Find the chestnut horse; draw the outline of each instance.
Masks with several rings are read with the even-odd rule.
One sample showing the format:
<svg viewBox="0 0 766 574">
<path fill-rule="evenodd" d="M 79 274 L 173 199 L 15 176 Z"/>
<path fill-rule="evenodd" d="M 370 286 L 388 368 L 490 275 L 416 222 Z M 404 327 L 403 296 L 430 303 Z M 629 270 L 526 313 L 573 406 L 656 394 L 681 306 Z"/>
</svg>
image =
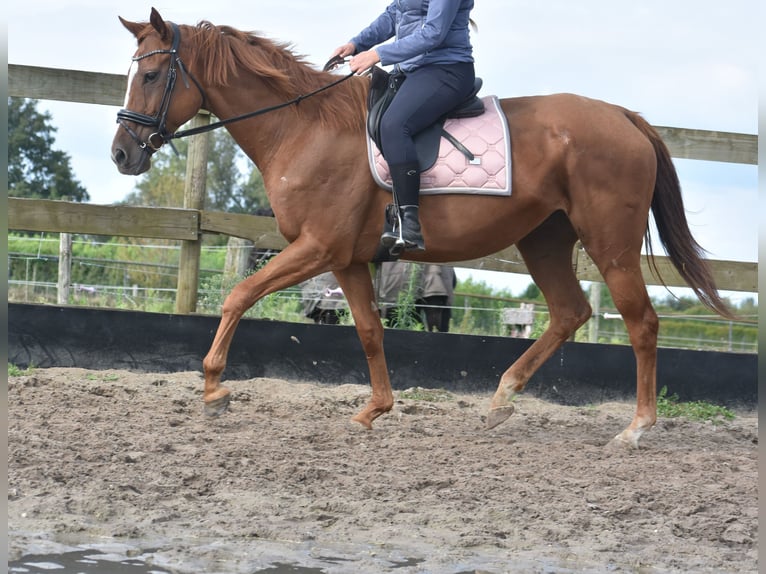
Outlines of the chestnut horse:
<svg viewBox="0 0 766 574">
<path fill-rule="evenodd" d="M 203 363 L 205 412 L 214 415 L 226 410 L 230 391 L 219 383 L 235 331 L 242 314 L 265 295 L 292 286 L 328 270 L 334 273 L 347 299 L 368 363 L 372 392 L 369 403 L 352 419 L 370 429 L 374 420 L 392 408 L 393 396 L 383 349 L 384 331 L 376 306 L 368 263 L 376 256 L 390 194 L 376 185 L 368 166 L 365 118 L 369 79 L 357 76 L 344 77 L 316 70 L 285 46 L 260 36 L 204 21 L 193 27 L 166 22 L 154 8 L 147 23 L 120 21 L 138 39 L 125 101 L 112 147 L 112 158 L 122 174 L 138 175 L 150 169 L 152 152 L 181 133 L 175 131 L 203 108 L 222 120 L 239 145 L 261 171 L 279 229 L 290 244 L 259 271 L 235 286 L 224 302 L 219 327 Z M 667 148 L 655 130 L 638 114 L 615 105 L 570 94 L 502 99 L 512 139 L 512 195 L 505 197 L 469 195 L 438 195 L 422 197 L 421 220 L 427 250 L 403 258 L 438 263 L 480 258 L 516 244 L 535 283 L 545 296 L 550 312 L 549 329 L 503 373 L 487 414 L 487 426 L 492 429 L 513 414 L 512 398 L 523 389 L 531 376 L 592 314 L 570 263 L 575 242 L 579 240 L 599 269 L 626 324 L 637 363 L 637 406 L 633 420 L 614 440 L 619 444 L 637 448 L 640 436 L 656 422 L 656 367 L 658 320 L 647 293 L 640 266 L 641 249 L 648 232 L 648 213 L 652 210 L 662 242 L 676 268 L 704 304 L 723 316 L 730 316 L 686 221 L 678 178 Z"/>
</svg>

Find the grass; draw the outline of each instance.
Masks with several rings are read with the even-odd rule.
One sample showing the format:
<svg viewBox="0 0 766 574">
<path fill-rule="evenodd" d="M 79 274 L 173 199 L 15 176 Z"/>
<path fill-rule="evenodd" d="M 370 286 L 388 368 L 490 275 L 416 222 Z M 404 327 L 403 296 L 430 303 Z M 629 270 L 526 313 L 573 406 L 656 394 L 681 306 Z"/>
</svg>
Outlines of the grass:
<svg viewBox="0 0 766 574">
<path fill-rule="evenodd" d="M 399 392 L 399 399 L 412 400 L 431 402 L 446 402 L 454 400 L 454 395 L 443 389 L 425 389 L 418 386 Z"/>
<path fill-rule="evenodd" d="M 696 421 L 710 421 L 715 424 L 722 422 L 722 419 L 727 420 L 731 420 L 735 418 L 734 413 L 727 408 L 702 401 L 680 402 L 677 394 L 667 396 L 667 387 L 663 386 L 658 395 L 657 400 L 657 410 L 658 416 L 670 418 L 675 417 L 681 417 Z"/>
<path fill-rule="evenodd" d="M 115 374 L 98 375 L 92 374 L 87 374 L 86 379 L 93 381 L 114 382 L 119 380 L 119 376 Z"/>
<path fill-rule="evenodd" d="M 34 368 L 31 364 L 27 369 L 23 369 L 11 363 L 8 363 L 8 376 L 23 376 L 31 374 L 33 372 Z"/>
</svg>

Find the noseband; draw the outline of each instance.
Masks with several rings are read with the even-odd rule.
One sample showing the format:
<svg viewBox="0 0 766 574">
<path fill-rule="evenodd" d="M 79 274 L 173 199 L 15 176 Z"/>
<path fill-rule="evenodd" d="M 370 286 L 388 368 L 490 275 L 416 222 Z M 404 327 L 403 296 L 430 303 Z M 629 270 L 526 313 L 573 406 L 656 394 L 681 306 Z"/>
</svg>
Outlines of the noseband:
<svg viewBox="0 0 766 574">
<path fill-rule="evenodd" d="M 190 88 L 188 78 L 190 77 L 198 89 L 202 98 L 201 107 L 204 107 L 207 99 L 204 90 L 196 79 L 186 68 L 178 54 L 178 50 L 180 42 L 180 29 L 175 23 L 169 22 L 173 31 L 173 41 L 170 49 L 158 49 L 132 58 L 133 63 L 157 54 L 169 54 L 171 57 L 164 91 L 158 112 L 153 116 L 125 109 L 118 110 L 117 121 L 128 133 L 143 151 L 148 152 L 148 148 L 155 152 L 167 141 L 172 147 L 172 140 L 173 134 L 169 133 L 166 125 L 170 102 L 177 77 L 177 70 L 180 70 L 185 87 Z M 142 141 L 136 133 L 126 122 L 132 122 L 144 126 L 158 128 L 155 132 L 150 135 L 146 141 Z"/>
</svg>

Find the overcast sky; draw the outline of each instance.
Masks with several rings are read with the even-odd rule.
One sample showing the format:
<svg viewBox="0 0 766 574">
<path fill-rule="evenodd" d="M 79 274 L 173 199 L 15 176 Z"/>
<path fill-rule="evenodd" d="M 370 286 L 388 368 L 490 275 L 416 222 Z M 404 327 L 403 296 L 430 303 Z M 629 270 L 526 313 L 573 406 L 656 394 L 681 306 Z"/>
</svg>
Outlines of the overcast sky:
<svg viewBox="0 0 766 574">
<path fill-rule="evenodd" d="M 472 16 L 480 29 L 473 36 L 477 74 L 485 79 L 482 93 L 507 97 L 570 91 L 615 103 L 640 112 L 654 125 L 757 134 L 758 121 L 758 60 L 761 11 L 757 0 L 645 0 L 639 3 L 601 0 L 478 0 Z M 127 73 L 135 42 L 116 17 L 147 21 L 152 4 L 103 0 L 13 2 L 7 7 L 8 63 L 112 73 Z M 357 0 L 256 0 L 252 2 L 181 0 L 167 0 L 154 4 L 164 18 L 188 25 L 204 20 L 259 32 L 291 44 L 312 63 L 322 65 L 336 46 L 348 40 L 385 8 L 387 1 Z M 757 167 L 676 159 L 692 231 L 714 259 L 757 261 Z M 94 204 L 119 201 L 135 187 L 136 179 L 118 174 L 109 157 L 118 108 L 47 101 L 38 106 L 52 114 L 52 124 L 57 127 L 56 146 L 70 154 L 75 176 L 87 189 Z M 529 279 L 520 278 L 508 284 L 514 292 Z"/>
</svg>

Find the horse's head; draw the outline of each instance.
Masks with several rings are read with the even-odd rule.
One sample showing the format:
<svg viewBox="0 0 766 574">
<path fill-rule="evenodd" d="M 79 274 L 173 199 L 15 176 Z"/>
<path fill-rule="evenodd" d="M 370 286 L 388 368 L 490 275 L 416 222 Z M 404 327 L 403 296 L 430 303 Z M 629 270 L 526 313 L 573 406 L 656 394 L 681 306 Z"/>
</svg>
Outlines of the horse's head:
<svg viewBox="0 0 766 574">
<path fill-rule="evenodd" d="M 204 102 L 204 93 L 200 85 L 189 73 L 181 58 L 183 48 L 179 26 L 165 21 L 153 7 L 149 23 L 138 23 L 120 19 L 121 23 L 137 38 L 138 48 L 132 59 L 124 108 L 117 113 L 119 126 L 112 145 L 112 158 L 122 174 L 138 175 L 148 170 L 151 165 L 150 157 L 160 147 L 171 139 L 175 130 L 194 116 Z M 180 84 L 176 82 L 179 72 L 182 80 Z M 191 76 L 195 87 L 188 81 Z"/>
</svg>

